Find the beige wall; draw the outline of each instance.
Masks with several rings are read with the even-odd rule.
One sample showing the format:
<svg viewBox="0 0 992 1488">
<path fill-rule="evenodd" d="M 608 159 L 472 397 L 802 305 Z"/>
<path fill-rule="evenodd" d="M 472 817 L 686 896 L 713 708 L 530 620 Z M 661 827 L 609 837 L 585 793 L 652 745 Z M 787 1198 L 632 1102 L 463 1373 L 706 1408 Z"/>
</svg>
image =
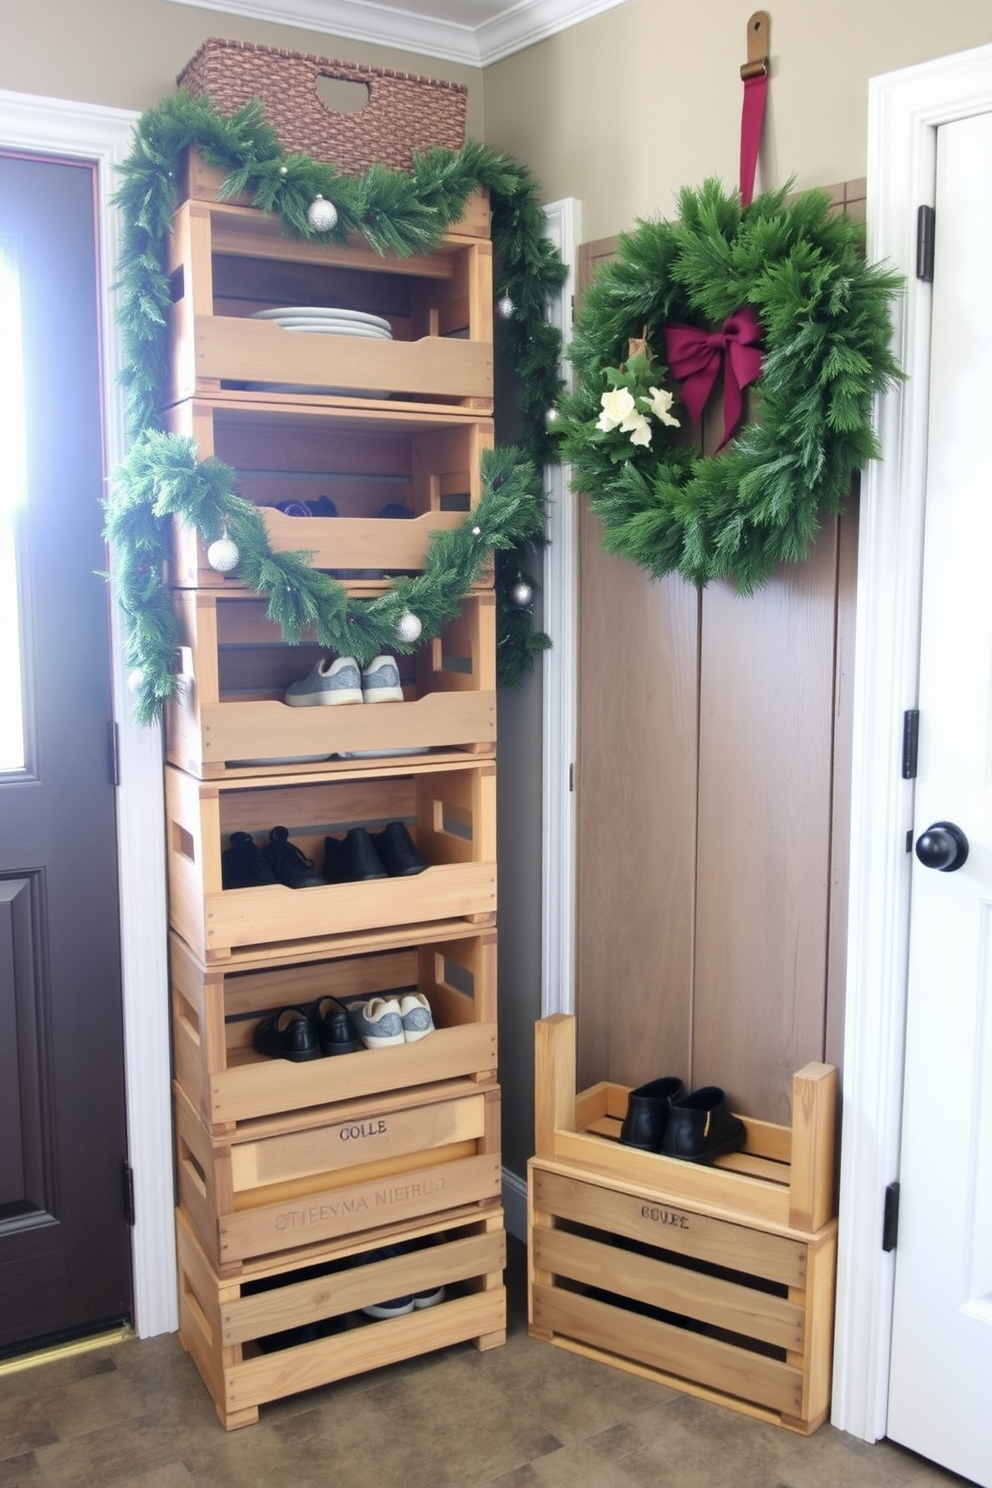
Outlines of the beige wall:
<svg viewBox="0 0 992 1488">
<path fill-rule="evenodd" d="M 169 0 L 6 0 L 0 35 L 0 89 L 137 110 L 153 107 L 174 89 L 176 76 L 206 38 L 214 36 L 250 41 L 429 75 L 469 85 L 468 129 L 477 138 L 482 132 L 481 70 L 310 31 L 256 21 Z"/>
<path fill-rule="evenodd" d="M 752 6 L 719 0 L 676 7 L 659 0 L 632 1 L 488 68 L 485 75 L 485 138 L 531 165 L 548 201 L 571 195 L 583 203 L 583 237 L 596 240 L 633 224 L 634 218 L 668 213 L 678 188 L 715 174 L 731 186 L 737 184 L 741 91 L 739 68 L 746 55 L 746 25 Z M 992 7 L 987 0 L 947 0 L 936 9 L 926 0 L 837 0 L 829 6 L 809 0 L 779 0 L 771 5 L 772 73 L 759 189 L 781 186 L 792 175 L 801 188 L 864 176 L 866 160 L 867 81 L 871 76 L 992 41 Z"/>
</svg>

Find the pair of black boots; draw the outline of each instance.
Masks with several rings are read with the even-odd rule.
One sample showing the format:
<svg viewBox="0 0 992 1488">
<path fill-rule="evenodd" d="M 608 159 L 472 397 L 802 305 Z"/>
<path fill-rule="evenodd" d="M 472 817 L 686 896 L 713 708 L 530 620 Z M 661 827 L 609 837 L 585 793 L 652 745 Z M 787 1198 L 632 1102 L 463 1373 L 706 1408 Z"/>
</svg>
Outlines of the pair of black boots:
<svg viewBox="0 0 992 1488">
<path fill-rule="evenodd" d="M 248 832 L 231 832 L 228 848 L 221 854 L 222 886 L 225 890 L 279 884 L 294 889 L 409 875 L 424 871 L 428 865 L 417 849 L 404 822 L 394 821 L 376 834 L 364 828 L 352 828 L 343 840 L 330 836 L 325 838 L 324 872 L 320 873 L 313 862 L 289 838 L 288 828 L 281 826 L 273 827 L 266 846 L 259 848 Z"/>
<path fill-rule="evenodd" d="M 686 1094 L 682 1081 L 676 1077 L 663 1077 L 631 1090 L 627 1110 L 621 1129 L 620 1140 L 625 1145 L 686 1161 L 708 1164 L 720 1156 L 740 1149 L 746 1141 L 745 1124 L 730 1112 L 723 1089 L 712 1085 Z"/>
</svg>

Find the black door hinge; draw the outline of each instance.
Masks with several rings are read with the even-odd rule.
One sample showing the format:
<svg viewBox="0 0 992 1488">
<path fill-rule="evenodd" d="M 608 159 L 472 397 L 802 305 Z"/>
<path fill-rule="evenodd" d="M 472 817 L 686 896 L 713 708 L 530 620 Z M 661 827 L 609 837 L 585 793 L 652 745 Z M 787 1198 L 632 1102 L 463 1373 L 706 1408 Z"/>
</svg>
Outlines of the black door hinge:
<svg viewBox="0 0 992 1488">
<path fill-rule="evenodd" d="M 111 721 L 109 725 L 109 749 L 111 784 L 115 787 L 120 787 L 120 763 L 119 728 L 116 721 Z"/>
<path fill-rule="evenodd" d="M 922 205 L 918 208 L 917 221 L 917 252 L 916 277 L 923 282 L 932 283 L 934 275 L 935 221 L 935 212 L 932 206 Z"/>
<path fill-rule="evenodd" d="M 882 1250 L 888 1254 L 896 1248 L 898 1236 L 900 1187 L 898 1180 L 888 1184 L 885 1192 L 883 1219 Z"/>
<path fill-rule="evenodd" d="M 126 1223 L 130 1227 L 134 1227 L 136 1220 L 135 1214 L 134 1183 L 133 1170 L 125 1157 L 122 1162 L 122 1185 Z"/>
<path fill-rule="evenodd" d="M 918 709 L 909 709 L 904 712 L 902 760 L 901 773 L 903 779 L 915 779 L 917 775 L 919 734 L 919 721 L 920 717 Z"/>
</svg>

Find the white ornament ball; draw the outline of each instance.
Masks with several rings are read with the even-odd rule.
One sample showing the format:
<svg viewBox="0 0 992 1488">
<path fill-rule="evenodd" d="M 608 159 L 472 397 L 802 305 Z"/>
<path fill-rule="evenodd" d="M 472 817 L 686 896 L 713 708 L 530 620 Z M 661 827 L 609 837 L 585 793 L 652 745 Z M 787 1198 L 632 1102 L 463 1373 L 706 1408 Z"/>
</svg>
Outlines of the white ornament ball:
<svg viewBox="0 0 992 1488">
<path fill-rule="evenodd" d="M 476 537 L 481 536 L 481 527 L 477 525 L 474 525 L 471 530 L 471 534 Z"/>
<path fill-rule="evenodd" d="M 285 165 L 279 166 L 279 174 L 285 177 L 288 173 L 288 169 Z"/>
<path fill-rule="evenodd" d="M 400 618 L 396 627 L 397 636 L 400 641 L 409 644 L 418 640 L 422 632 L 422 623 L 418 617 L 411 612 L 406 612 Z"/>
<path fill-rule="evenodd" d="M 332 230 L 338 221 L 338 214 L 334 205 L 318 194 L 308 209 L 308 220 L 312 229 L 317 232 L 326 232 Z"/>
<path fill-rule="evenodd" d="M 519 580 L 514 586 L 512 590 L 512 598 L 514 603 L 521 608 L 525 608 L 530 605 L 534 597 L 534 592 L 531 586 L 523 580 Z"/>
<path fill-rule="evenodd" d="M 504 293 L 497 301 L 497 310 L 499 315 L 504 319 L 510 319 L 515 312 L 516 307 L 512 299 L 509 294 Z"/>
<path fill-rule="evenodd" d="M 548 427 L 552 426 L 560 420 L 560 413 L 557 407 L 552 406 L 547 411 L 545 415 L 545 422 Z"/>
<path fill-rule="evenodd" d="M 233 540 L 225 535 L 210 544 L 207 550 L 207 558 L 210 565 L 214 570 L 223 573 L 229 573 L 237 567 L 240 557 L 239 549 Z"/>
<path fill-rule="evenodd" d="M 137 667 L 128 672 L 127 683 L 129 689 L 132 693 L 136 693 L 140 688 L 144 681 L 144 669 Z"/>
</svg>

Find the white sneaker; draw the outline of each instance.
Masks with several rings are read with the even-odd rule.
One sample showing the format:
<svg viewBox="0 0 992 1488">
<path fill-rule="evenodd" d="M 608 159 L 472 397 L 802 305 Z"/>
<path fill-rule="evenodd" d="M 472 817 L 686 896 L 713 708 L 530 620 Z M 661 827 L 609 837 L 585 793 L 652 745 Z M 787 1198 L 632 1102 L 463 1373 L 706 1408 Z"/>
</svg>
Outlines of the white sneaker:
<svg viewBox="0 0 992 1488">
<path fill-rule="evenodd" d="M 404 995 L 399 1002 L 399 1009 L 405 1042 L 417 1042 L 435 1029 L 429 1002 L 422 993 Z"/>
<path fill-rule="evenodd" d="M 402 702 L 404 698 L 397 662 L 393 656 L 384 654 L 376 657 L 362 669 L 361 679 L 362 697 L 365 703 Z"/>
<path fill-rule="evenodd" d="M 332 662 L 326 658 L 317 664 L 307 676 L 294 682 L 287 688 L 284 700 L 290 706 L 332 705 L 361 703 L 363 699 L 362 681 L 357 662 L 353 657 L 340 657 Z"/>
<path fill-rule="evenodd" d="M 374 1049 L 402 1044 L 406 1042 L 399 1003 L 393 998 L 373 997 L 366 1002 L 349 1008 L 349 1015 L 357 1033 L 367 1048 Z"/>
</svg>

